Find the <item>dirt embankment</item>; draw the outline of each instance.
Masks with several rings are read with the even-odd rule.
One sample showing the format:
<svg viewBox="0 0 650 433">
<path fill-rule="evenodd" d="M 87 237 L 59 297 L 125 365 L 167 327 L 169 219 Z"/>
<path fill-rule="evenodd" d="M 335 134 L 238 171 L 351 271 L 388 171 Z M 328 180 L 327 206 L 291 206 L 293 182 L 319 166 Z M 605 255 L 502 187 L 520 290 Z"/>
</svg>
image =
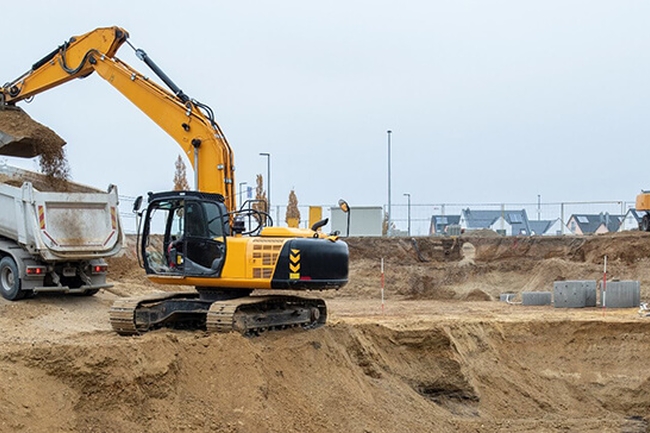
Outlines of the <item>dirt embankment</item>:
<svg viewBox="0 0 650 433">
<path fill-rule="evenodd" d="M 641 280 L 642 297 L 650 298 L 650 233 L 628 232 L 627 233 L 582 237 L 487 237 L 465 236 L 455 239 L 425 237 L 410 239 L 351 238 L 347 240 L 350 249 L 351 269 L 350 285 L 338 296 L 371 296 L 380 289 L 381 258 L 385 263 L 385 289 L 387 293 L 417 299 L 495 300 L 502 293 L 519 293 L 523 291 L 552 291 L 554 281 L 569 280 L 602 280 L 604 256 L 608 256 L 608 280 Z"/>
<path fill-rule="evenodd" d="M 173 331 L 157 331 L 141 337 L 125 338 L 99 331 L 62 340 L 4 344 L 0 362 L 0 402 L 5 409 L 0 412 L 0 431 L 105 432 L 151 432 L 205 431 L 224 432 L 428 432 L 435 431 L 488 432 L 570 431 L 581 432 L 643 432 L 647 427 L 647 410 L 650 405 L 650 362 L 643 354 L 648 348 L 649 323 L 538 321 L 439 320 L 432 317 L 408 326 L 395 321 L 369 323 L 364 319 L 335 319 L 326 327 L 311 332 L 289 331 L 249 340 L 237 334 L 219 335 Z"/>
</svg>

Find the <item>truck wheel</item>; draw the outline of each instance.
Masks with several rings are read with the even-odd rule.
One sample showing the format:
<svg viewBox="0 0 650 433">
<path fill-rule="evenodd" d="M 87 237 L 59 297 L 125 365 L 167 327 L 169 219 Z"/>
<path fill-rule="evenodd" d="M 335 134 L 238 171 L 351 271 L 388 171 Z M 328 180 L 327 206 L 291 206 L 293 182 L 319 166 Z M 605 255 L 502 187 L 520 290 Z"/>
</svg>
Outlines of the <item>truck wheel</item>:
<svg viewBox="0 0 650 433">
<path fill-rule="evenodd" d="M 650 231 L 650 216 L 647 214 L 646 214 L 642 217 L 641 226 L 641 231 Z"/>
<path fill-rule="evenodd" d="M 7 256 L 0 260 L 0 293 L 5 299 L 13 301 L 14 300 L 18 300 L 24 297 L 24 293 L 20 289 L 20 278 L 16 264 L 12 258 Z"/>
</svg>

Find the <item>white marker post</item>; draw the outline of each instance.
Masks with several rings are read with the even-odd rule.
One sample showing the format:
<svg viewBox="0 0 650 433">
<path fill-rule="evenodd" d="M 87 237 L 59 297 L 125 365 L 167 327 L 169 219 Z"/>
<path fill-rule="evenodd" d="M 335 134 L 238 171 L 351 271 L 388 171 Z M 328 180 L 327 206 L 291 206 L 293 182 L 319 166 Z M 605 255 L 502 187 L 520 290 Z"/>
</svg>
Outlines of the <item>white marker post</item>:
<svg viewBox="0 0 650 433">
<path fill-rule="evenodd" d="M 384 286 L 385 282 L 384 273 L 384 259 L 382 256 L 381 261 L 381 306 L 382 314 L 384 314 Z"/>
<path fill-rule="evenodd" d="M 603 282 L 602 297 L 602 301 L 603 315 L 605 314 L 606 302 L 606 295 L 607 275 L 607 255 L 605 255 L 604 258 L 604 267 Z"/>
</svg>

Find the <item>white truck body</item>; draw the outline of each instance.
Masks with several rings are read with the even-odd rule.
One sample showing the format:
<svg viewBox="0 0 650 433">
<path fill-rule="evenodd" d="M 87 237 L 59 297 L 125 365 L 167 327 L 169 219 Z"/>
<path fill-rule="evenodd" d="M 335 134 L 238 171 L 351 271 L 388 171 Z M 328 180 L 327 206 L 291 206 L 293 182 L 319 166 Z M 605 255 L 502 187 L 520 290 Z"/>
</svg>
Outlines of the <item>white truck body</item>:
<svg viewBox="0 0 650 433">
<path fill-rule="evenodd" d="M 91 294 L 104 287 L 110 287 L 106 282 L 106 263 L 101 259 L 115 255 L 121 251 L 124 235 L 120 224 L 117 187 L 111 185 L 106 193 L 69 182 L 71 192 L 46 192 L 37 190 L 30 181 L 24 181 L 20 187 L 18 181 L 6 182 L 7 179 L 27 179 L 35 173 L 2 164 L 0 173 L 6 181 L 0 184 L 0 258 L 11 257 L 15 263 L 19 275 L 21 292 L 58 291 Z M 7 298 L 6 292 L 15 280 L 15 276 L 0 264 L 0 293 Z"/>
</svg>

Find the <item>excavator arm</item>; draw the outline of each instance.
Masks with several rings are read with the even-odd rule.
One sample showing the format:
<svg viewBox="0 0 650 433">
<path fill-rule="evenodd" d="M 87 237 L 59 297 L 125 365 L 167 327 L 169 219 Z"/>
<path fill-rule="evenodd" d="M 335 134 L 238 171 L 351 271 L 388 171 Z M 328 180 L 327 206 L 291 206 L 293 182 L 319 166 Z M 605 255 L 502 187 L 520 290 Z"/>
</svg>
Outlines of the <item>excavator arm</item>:
<svg viewBox="0 0 650 433">
<path fill-rule="evenodd" d="M 96 72 L 149 117 L 179 144 L 192 164 L 195 174 L 195 187 L 199 191 L 224 195 L 226 207 L 231 211 L 236 210 L 233 152 L 224 135 L 214 118 L 210 108 L 184 94 L 147 55 L 143 50 L 136 50 L 137 57 L 145 62 L 170 90 L 154 82 L 116 57 L 114 53 L 128 40 L 128 32 L 118 27 L 96 29 L 79 37 L 74 37 L 33 65 L 32 69 L 17 79 L 0 88 L 1 108 L 12 105 L 74 79 L 84 77 Z"/>
</svg>

